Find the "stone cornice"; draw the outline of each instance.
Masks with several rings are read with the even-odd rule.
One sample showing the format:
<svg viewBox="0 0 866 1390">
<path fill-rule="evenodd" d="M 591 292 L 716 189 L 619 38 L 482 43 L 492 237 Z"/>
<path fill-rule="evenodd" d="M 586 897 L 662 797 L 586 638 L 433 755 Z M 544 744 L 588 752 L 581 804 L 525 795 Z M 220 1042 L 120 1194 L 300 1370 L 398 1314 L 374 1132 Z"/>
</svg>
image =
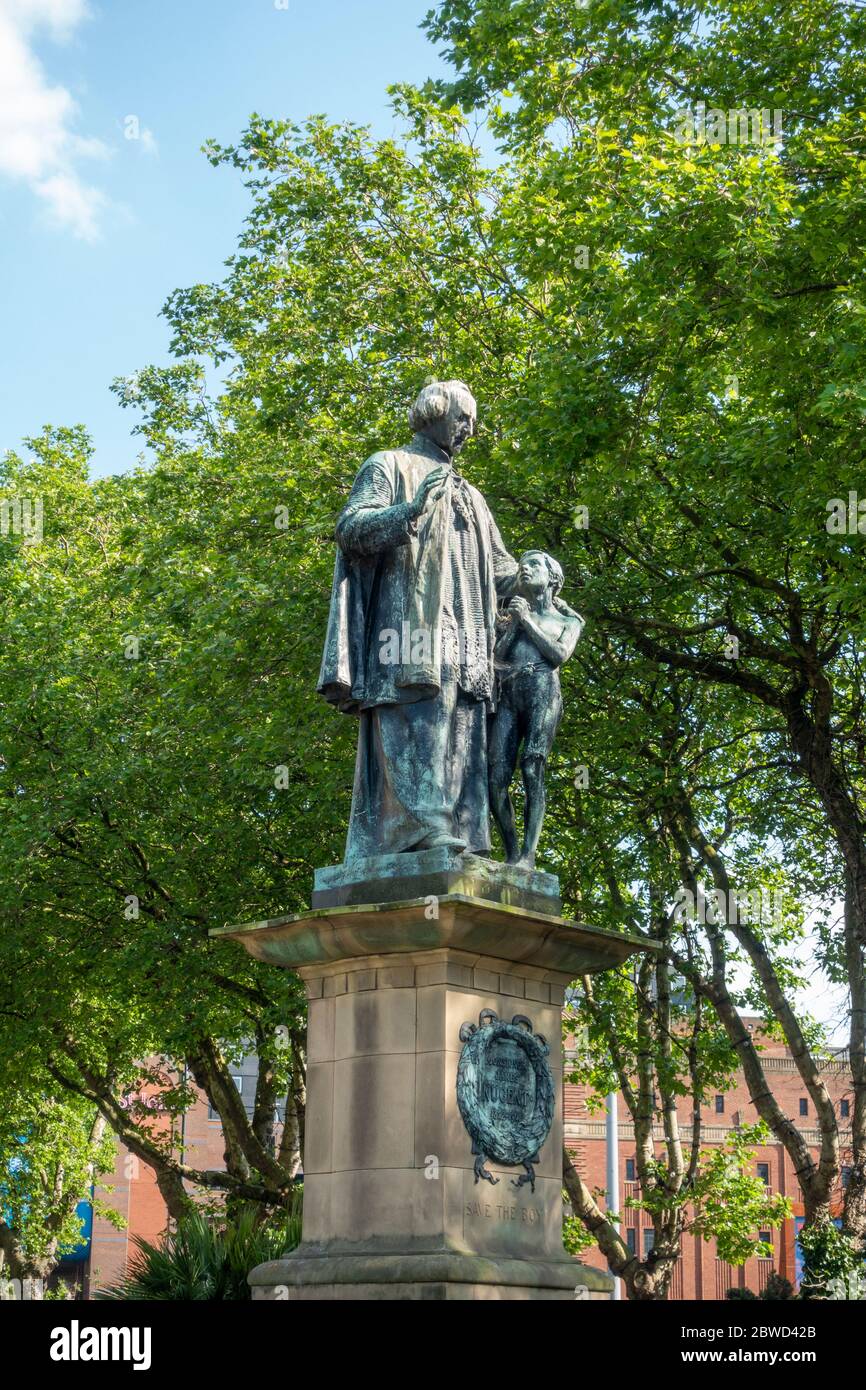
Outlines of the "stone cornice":
<svg viewBox="0 0 866 1390">
<path fill-rule="evenodd" d="M 564 1125 L 564 1137 L 566 1141 L 604 1140 L 606 1136 L 606 1120 L 588 1120 L 566 1121 Z M 723 1144 L 730 1134 L 738 1130 L 739 1126 L 703 1125 L 702 1130 L 702 1143 Z M 630 1123 L 618 1123 L 618 1135 L 620 1142 L 634 1143 L 634 1129 Z M 804 1129 L 799 1132 L 810 1146 L 819 1147 L 821 1140 L 820 1130 Z M 851 1128 L 839 1131 L 842 1150 L 851 1146 Z M 661 1142 L 665 1141 L 664 1127 L 655 1123 L 653 1127 L 653 1140 Z M 762 1147 L 782 1147 L 778 1140 L 771 1135 Z M 682 1136 L 685 1141 L 688 1137 L 685 1126 L 681 1124 Z"/>
</svg>

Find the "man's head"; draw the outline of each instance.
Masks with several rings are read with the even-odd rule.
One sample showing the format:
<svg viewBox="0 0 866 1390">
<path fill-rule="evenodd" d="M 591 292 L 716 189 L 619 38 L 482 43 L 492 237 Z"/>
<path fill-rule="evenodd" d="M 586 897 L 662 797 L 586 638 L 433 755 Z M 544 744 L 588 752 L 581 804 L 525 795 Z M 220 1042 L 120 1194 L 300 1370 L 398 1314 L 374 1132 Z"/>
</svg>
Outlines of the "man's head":
<svg viewBox="0 0 866 1390">
<path fill-rule="evenodd" d="M 539 597 L 549 590 L 549 602 L 555 600 L 563 587 L 564 575 L 561 566 L 552 556 L 539 550 L 530 550 L 522 554 L 518 563 L 517 593 L 527 598 Z"/>
<path fill-rule="evenodd" d="M 458 454 L 468 438 L 475 432 L 477 409 L 475 401 L 468 387 L 460 381 L 436 382 L 424 387 L 418 396 L 409 413 L 409 423 L 413 431 L 424 434 L 450 455 Z"/>
</svg>

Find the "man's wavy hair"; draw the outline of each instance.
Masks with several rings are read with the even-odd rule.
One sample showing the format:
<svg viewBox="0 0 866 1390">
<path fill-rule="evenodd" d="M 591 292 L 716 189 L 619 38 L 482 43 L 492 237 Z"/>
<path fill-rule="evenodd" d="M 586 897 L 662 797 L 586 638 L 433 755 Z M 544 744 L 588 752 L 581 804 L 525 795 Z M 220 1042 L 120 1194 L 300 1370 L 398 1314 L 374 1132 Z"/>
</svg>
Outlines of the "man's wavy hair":
<svg viewBox="0 0 866 1390">
<path fill-rule="evenodd" d="M 444 418 L 448 413 L 457 397 L 465 395 L 471 402 L 475 414 L 475 401 L 471 391 L 466 384 L 458 380 L 430 383 L 422 389 L 409 411 L 409 426 L 415 434 L 434 421 Z"/>
</svg>

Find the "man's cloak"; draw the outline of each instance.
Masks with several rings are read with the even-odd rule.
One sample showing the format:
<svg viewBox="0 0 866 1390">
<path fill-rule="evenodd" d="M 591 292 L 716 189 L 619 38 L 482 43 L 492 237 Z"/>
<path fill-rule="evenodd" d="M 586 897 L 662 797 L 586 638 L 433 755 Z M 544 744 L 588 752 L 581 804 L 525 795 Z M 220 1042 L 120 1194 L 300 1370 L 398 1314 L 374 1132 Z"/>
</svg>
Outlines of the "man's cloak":
<svg viewBox="0 0 866 1390">
<path fill-rule="evenodd" d="M 481 493 L 458 477 L 448 480 L 443 497 L 414 522 L 408 508 L 425 476 L 434 468 L 450 464 L 449 457 L 425 436 L 418 433 L 407 447 L 375 454 L 360 469 L 335 531 L 338 546 L 326 640 L 317 691 L 344 712 L 353 714 L 382 705 L 404 704 L 434 697 L 440 692 L 443 595 L 451 559 L 449 551 L 453 487 L 467 500 L 477 544 L 479 590 L 490 675 L 488 705 L 492 704 L 492 680 L 497 594 L 509 591 L 518 566 L 506 550 L 494 520 Z M 388 633 L 398 634 L 400 660 L 382 660 Z M 416 633 L 429 633 L 427 644 L 413 641 Z"/>
</svg>

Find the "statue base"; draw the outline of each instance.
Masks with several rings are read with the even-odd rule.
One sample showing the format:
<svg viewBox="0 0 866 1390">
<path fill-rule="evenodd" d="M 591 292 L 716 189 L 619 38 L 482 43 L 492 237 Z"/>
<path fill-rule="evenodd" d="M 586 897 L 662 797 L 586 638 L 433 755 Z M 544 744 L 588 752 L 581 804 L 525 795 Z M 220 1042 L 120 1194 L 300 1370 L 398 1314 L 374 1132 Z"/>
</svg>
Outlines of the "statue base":
<svg viewBox="0 0 866 1390">
<path fill-rule="evenodd" d="M 556 916 L 561 912 L 560 884 L 556 876 L 542 871 L 525 869 L 443 847 L 419 852 L 382 855 L 315 870 L 312 908 L 395 902 L 408 899 L 457 894 Z"/>
<path fill-rule="evenodd" d="M 551 1301 L 606 1301 L 611 1298 L 612 1278 L 565 1255 L 557 1261 L 482 1257 L 455 1251 L 391 1254 L 379 1254 L 374 1251 L 318 1255 L 303 1248 L 284 1258 L 256 1268 L 250 1275 L 254 1301 L 491 1301 L 514 1300 Z"/>
<path fill-rule="evenodd" d="M 609 1297 L 613 1281 L 564 1254 L 562 1243 L 562 1071 L 561 1012 L 567 987 L 577 976 L 617 965 L 647 943 L 637 938 L 565 922 L 558 917 L 468 895 L 454 894 L 405 901 L 338 906 L 212 933 L 235 940 L 261 961 L 296 969 L 306 984 L 309 1001 L 303 1240 L 297 1251 L 253 1271 L 249 1279 L 256 1299 L 579 1299 Z M 555 1101 L 553 1121 L 528 1176 L 520 1165 L 504 1165 L 476 1154 L 458 1104 L 457 1074 L 467 1027 L 477 1026 L 483 1013 L 547 1038 Z M 489 1073 L 496 1086 L 516 1084 L 509 1075 Z"/>
</svg>

